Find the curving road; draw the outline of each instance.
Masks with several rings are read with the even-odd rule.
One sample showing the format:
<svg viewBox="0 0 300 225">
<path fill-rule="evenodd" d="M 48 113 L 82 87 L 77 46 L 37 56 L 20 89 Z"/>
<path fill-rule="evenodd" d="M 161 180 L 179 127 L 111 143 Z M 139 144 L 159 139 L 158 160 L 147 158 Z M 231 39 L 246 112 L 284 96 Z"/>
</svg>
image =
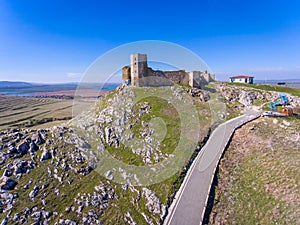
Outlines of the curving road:
<svg viewBox="0 0 300 225">
<path fill-rule="evenodd" d="M 212 133 L 209 139 L 196 158 L 193 163 L 186 176 L 169 209 L 169 213 L 164 222 L 165 225 L 198 225 L 202 224 L 204 214 L 214 175 L 220 159 L 226 147 L 236 128 L 259 117 L 262 113 L 252 110 L 247 111 L 241 116 L 228 121 L 218 126 Z"/>
</svg>

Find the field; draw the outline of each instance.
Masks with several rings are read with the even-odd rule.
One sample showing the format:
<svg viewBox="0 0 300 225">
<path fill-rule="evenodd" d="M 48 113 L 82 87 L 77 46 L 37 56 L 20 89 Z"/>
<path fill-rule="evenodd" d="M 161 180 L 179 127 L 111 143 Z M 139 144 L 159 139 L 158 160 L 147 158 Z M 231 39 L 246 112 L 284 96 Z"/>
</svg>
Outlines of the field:
<svg viewBox="0 0 300 225">
<path fill-rule="evenodd" d="M 60 124 L 72 118 L 72 112 L 73 100 L 64 100 L 49 98 L 39 98 L 17 97 L 0 96 L 0 130 L 19 127 L 22 128 L 26 127 L 35 128 L 39 128 L 48 127 L 52 125 Z"/>
</svg>

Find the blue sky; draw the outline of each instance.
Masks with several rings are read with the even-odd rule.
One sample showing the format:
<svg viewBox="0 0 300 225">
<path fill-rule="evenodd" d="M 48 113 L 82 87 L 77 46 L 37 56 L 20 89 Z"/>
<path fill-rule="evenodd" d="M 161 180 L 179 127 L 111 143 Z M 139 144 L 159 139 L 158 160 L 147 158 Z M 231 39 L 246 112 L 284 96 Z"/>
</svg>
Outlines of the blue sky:
<svg viewBox="0 0 300 225">
<path fill-rule="evenodd" d="M 133 0 L 123 1 L 101 1 L 97 0 L 85 1 L 78 1 L 54 0 L 50 1 L 22 0 L 0 0 L 0 80 L 16 80 L 36 82 L 68 82 L 79 81 L 84 72 L 93 61 L 107 51 L 120 45 L 139 40 L 160 40 L 173 42 L 188 48 L 200 56 L 209 66 L 220 80 L 227 80 L 228 76 L 239 74 L 253 75 L 258 79 L 300 79 L 300 1 L 254 0 L 250 1 L 244 0 L 161 1 L 137 1 Z"/>
</svg>

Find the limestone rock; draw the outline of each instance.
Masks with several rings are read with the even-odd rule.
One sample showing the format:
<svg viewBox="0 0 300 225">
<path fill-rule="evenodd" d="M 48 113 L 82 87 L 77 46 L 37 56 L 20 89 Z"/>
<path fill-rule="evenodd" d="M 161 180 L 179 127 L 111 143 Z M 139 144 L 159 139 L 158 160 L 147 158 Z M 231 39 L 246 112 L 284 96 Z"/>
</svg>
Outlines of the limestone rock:
<svg viewBox="0 0 300 225">
<path fill-rule="evenodd" d="M 0 188 L 3 190 L 13 190 L 17 184 L 17 182 L 12 179 L 11 179 L 7 177 L 1 177 L 0 182 L 1 182 L 0 184 Z"/>
<path fill-rule="evenodd" d="M 40 162 L 41 160 L 41 162 L 52 158 L 52 157 L 49 151 L 44 147 L 41 157 Z"/>
<path fill-rule="evenodd" d="M 147 201 L 146 206 L 150 212 L 154 213 L 155 214 L 160 214 L 161 210 L 161 204 L 159 199 L 154 192 L 146 188 L 143 188 L 142 190 L 142 194 L 146 199 Z"/>
<path fill-rule="evenodd" d="M 25 141 L 17 147 L 17 150 L 19 154 L 23 155 L 27 153 L 30 148 L 30 146 L 28 142 L 29 141 Z"/>
</svg>

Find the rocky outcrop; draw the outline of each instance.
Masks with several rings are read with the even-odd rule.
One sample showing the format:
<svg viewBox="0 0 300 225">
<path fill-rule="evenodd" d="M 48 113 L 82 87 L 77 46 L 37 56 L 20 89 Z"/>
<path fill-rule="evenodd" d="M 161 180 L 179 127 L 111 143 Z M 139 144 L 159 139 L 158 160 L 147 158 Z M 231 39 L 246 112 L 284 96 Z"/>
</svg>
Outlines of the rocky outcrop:
<svg viewBox="0 0 300 225">
<path fill-rule="evenodd" d="M 150 212 L 157 214 L 160 214 L 161 212 L 161 206 L 159 198 L 150 190 L 146 188 L 143 188 L 142 191 L 143 191 L 142 193 L 143 197 L 145 197 L 147 201 L 146 206 Z"/>
<path fill-rule="evenodd" d="M 47 150 L 44 146 L 43 152 L 42 152 L 40 160 L 41 162 L 52 158 L 52 156 L 48 150 L 48 148 Z"/>
<path fill-rule="evenodd" d="M 154 192 L 147 188 L 143 188 L 142 191 L 142 196 L 145 197 L 146 201 L 146 206 L 149 211 L 150 212 L 156 214 L 160 214 L 160 217 L 161 219 L 165 217 L 166 213 L 166 209 L 167 209 L 165 205 L 161 204 L 160 200 Z"/>
<path fill-rule="evenodd" d="M 40 189 L 39 186 L 34 186 L 33 190 L 29 193 L 29 197 L 31 201 L 34 201 L 34 199 L 37 195 Z"/>
<path fill-rule="evenodd" d="M 256 99 L 266 101 L 274 101 L 279 98 L 279 93 L 277 92 L 268 91 L 260 90 L 248 87 L 239 87 L 225 84 L 221 84 L 217 87 L 223 97 L 225 98 L 227 102 L 231 103 L 232 102 L 239 102 L 245 106 L 249 106 L 253 105 L 253 104 Z M 296 107 L 300 105 L 300 98 L 295 96 L 293 96 L 287 93 L 286 95 L 289 99 L 289 103 L 292 107 Z"/>
<path fill-rule="evenodd" d="M 188 89 L 188 93 L 193 97 L 195 97 L 199 98 L 200 102 L 206 102 L 210 99 L 210 95 L 206 92 L 200 89 L 196 88 L 190 88 L 192 89 Z"/>
<path fill-rule="evenodd" d="M 16 181 L 5 176 L 2 176 L 0 182 L 1 182 L 0 185 L 1 190 L 6 190 L 4 191 L 13 190 L 17 184 L 17 182 Z"/>
<path fill-rule="evenodd" d="M 102 151 L 108 147 L 119 148 L 127 148 L 139 157 L 142 157 L 143 162 L 146 164 L 151 164 L 164 158 L 163 154 L 161 153 L 159 143 L 153 136 L 154 130 L 151 124 L 141 120 L 143 115 L 150 114 L 151 110 L 148 102 L 141 102 L 135 105 L 134 101 L 135 95 L 132 89 L 121 86 L 118 90 L 118 93 L 112 98 L 107 100 L 108 106 L 102 110 L 96 115 L 91 112 L 87 113 L 83 117 L 79 117 L 72 121 L 75 126 L 79 128 L 95 132 L 97 134 L 98 146 L 97 148 Z M 140 137 L 130 129 L 134 126 L 139 126 L 140 123 L 142 126 L 139 134 Z M 177 94 L 177 98 L 181 97 L 179 91 Z M 137 108 L 137 110 L 133 110 L 134 104 Z M 110 179 L 111 179 L 111 176 L 106 176 Z M 174 93 L 176 95 L 175 90 Z"/>
</svg>

